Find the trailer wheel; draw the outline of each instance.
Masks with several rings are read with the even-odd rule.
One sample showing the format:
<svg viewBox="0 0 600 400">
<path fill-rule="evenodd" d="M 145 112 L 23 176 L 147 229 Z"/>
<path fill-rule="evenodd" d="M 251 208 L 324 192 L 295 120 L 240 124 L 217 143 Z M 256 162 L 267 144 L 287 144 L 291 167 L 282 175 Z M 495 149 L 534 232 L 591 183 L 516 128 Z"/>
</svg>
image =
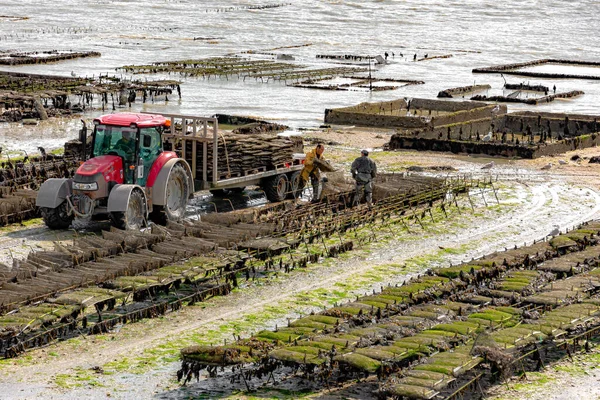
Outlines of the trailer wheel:
<svg viewBox="0 0 600 400">
<path fill-rule="evenodd" d="M 270 178 L 261 186 L 265 193 L 268 200 L 272 202 L 277 202 L 285 200 L 287 194 L 288 188 L 288 179 L 285 174 L 281 174 L 274 177 Z"/>
<path fill-rule="evenodd" d="M 67 206 L 67 201 L 65 201 L 55 208 L 41 207 L 40 210 L 44 221 L 47 227 L 51 229 L 67 229 L 71 224 L 73 220 L 74 216 L 72 215 L 68 215 Z"/>
<path fill-rule="evenodd" d="M 114 226 L 120 229 L 129 230 L 138 230 L 145 226 L 146 218 L 146 209 L 147 205 L 143 193 L 138 189 L 134 189 L 131 194 L 128 201 L 126 212 L 111 212 L 110 217 Z"/>
<path fill-rule="evenodd" d="M 304 187 L 304 182 L 301 178 L 301 171 L 295 171 L 290 175 L 289 182 L 289 186 L 287 196 L 288 199 L 296 199 L 301 197 Z"/>
</svg>

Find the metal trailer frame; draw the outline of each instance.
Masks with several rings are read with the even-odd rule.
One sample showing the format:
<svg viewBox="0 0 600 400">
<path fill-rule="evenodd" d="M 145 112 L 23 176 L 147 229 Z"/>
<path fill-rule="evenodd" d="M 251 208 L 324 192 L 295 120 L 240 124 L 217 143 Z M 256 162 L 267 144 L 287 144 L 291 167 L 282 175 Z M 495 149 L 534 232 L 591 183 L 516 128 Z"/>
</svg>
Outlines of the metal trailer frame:
<svg viewBox="0 0 600 400">
<path fill-rule="evenodd" d="M 300 160 L 290 160 L 291 166 L 253 173 L 244 176 L 228 178 L 219 180 L 218 171 L 218 135 L 218 119 L 214 117 L 203 117 L 179 114 L 161 114 L 170 121 L 170 131 L 163 132 L 163 141 L 173 138 L 177 138 L 183 141 L 182 145 L 184 150 L 188 140 L 192 141 L 192 159 L 189 163 L 194 183 L 194 191 L 228 189 L 252 185 L 259 185 L 264 179 L 301 170 L 303 166 Z M 200 142 L 203 146 L 202 173 L 201 180 L 197 176 L 197 146 Z M 208 180 L 207 171 L 208 162 L 207 157 L 209 143 L 213 145 L 213 168 L 211 180 Z M 181 133 L 176 132 L 175 127 L 176 123 L 180 124 L 182 128 Z M 187 162 L 184 151 L 182 157 Z M 209 133 L 209 129 L 213 131 L 211 136 Z"/>
</svg>

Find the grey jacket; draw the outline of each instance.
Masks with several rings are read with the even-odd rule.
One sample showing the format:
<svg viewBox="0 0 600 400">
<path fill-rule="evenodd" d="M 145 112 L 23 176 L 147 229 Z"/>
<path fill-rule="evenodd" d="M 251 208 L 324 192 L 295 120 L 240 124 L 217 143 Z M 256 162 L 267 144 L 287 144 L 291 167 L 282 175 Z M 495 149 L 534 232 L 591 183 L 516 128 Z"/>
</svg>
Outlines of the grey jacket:
<svg viewBox="0 0 600 400">
<path fill-rule="evenodd" d="M 376 163 L 371 159 L 366 156 L 362 156 L 355 159 L 351 166 L 351 172 L 354 179 L 358 182 L 368 182 L 375 178 L 377 171 Z"/>
</svg>

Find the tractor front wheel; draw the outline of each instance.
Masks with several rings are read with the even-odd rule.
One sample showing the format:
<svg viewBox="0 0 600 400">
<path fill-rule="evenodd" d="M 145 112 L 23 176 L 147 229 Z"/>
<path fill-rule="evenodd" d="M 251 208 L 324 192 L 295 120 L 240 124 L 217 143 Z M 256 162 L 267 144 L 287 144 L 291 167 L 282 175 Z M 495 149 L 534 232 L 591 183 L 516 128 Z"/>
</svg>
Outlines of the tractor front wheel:
<svg viewBox="0 0 600 400">
<path fill-rule="evenodd" d="M 128 201 L 127 210 L 124 212 L 111 212 L 110 217 L 114 226 L 120 229 L 131 230 L 139 230 L 146 225 L 146 211 L 147 203 L 140 189 L 134 189 L 131 193 Z"/>
<path fill-rule="evenodd" d="M 74 218 L 73 214 L 69 215 L 67 207 L 67 201 L 65 201 L 55 208 L 41 207 L 40 209 L 42 216 L 45 223 L 48 228 L 53 229 L 67 229 L 71 224 Z"/>
</svg>

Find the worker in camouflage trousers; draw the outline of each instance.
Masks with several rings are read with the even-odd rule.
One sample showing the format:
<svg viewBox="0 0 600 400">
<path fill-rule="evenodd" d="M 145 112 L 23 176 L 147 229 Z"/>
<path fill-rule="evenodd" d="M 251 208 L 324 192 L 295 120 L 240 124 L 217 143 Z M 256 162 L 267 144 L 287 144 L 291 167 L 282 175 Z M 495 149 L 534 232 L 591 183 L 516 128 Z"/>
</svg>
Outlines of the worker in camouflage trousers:
<svg viewBox="0 0 600 400">
<path fill-rule="evenodd" d="M 321 176 L 320 171 L 318 167 L 314 161 L 316 159 L 320 160 L 324 160 L 323 154 L 324 150 L 324 144 L 318 143 L 315 148 L 307 153 L 304 162 L 304 166 L 301 172 L 300 179 L 301 177 L 301 187 L 305 187 L 310 177 L 313 189 L 313 196 L 312 200 L 317 202 L 320 198 L 320 186 Z"/>
<path fill-rule="evenodd" d="M 355 159 L 351 166 L 351 173 L 356 182 L 356 191 L 353 203 L 355 205 L 359 204 L 361 200 L 363 191 L 364 191 L 367 204 L 372 207 L 372 180 L 375 178 L 377 171 L 376 163 L 368 157 L 369 153 L 367 150 L 361 150 L 361 156 Z"/>
</svg>

